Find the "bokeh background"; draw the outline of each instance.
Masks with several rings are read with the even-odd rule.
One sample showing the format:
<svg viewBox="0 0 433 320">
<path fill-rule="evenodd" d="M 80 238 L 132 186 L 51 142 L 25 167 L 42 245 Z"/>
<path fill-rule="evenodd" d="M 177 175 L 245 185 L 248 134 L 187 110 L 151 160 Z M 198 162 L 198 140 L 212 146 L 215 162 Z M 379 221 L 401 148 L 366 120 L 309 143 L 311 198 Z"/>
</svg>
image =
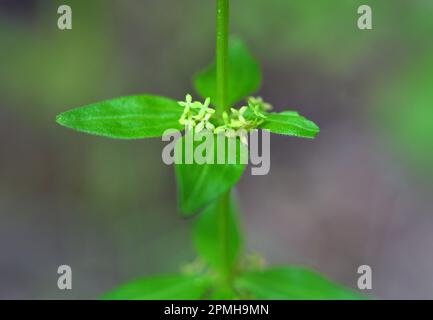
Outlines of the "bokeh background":
<svg viewBox="0 0 433 320">
<path fill-rule="evenodd" d="M 161 162 L 162 142 L 158 140 L 116 141 L 79 134 L 55 125 L 55 115 L 70 108 L 114 97 L 142 93 L 154 93 L 179 99 L 192 90 L 191 76 L 214 57 L 214 1 L 184 0 L 24 0 L 0 0 L 0 299 L 92 299 L 121 283 L 144 275 L 172 272 L 195 258 L 190 236 L 192 221 L 180 219 L 176 206 L 176 192 L 173 170 Z M 356 288 L 358 265 L 367 264 L 373 268 L 373 296 L 383 299 L 433 299 L 433 0 L 285 0 L 232 0 L 232 32 L 242 37 L 263 64 L 264 82 L 260 94 L 278 110 L 294 108 L 319 124 L 323 132 L 313 141 L 272 136 L 271 172 L 266 176 L 243 176 L 239 189 L 248 250 L 262 254 L 270 264 L 302 264 L 311 267 L 348 286 Z M 362 31 L 357 28 L 357 7 L 362 4 L 372 5 L 374 30 Z M 73 272 L 73 291 L 60 291 L 57 287 L 57 267 L 63 264 L 71 265 Z M 73 9 L 73 31 L 57 30 L 57 7 L 68 3 Z"/>
</svg>

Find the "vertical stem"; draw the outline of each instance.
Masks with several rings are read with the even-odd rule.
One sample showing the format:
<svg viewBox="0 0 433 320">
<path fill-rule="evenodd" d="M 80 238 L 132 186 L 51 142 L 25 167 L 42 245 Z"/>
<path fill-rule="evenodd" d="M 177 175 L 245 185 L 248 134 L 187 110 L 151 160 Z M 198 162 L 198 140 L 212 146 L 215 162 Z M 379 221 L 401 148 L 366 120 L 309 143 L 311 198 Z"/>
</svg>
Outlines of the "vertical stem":
<svg viewBox="0 0 433 320">
<path fill-rule="evenodd" d="M 216 53 L 216 81 L 217 85 L 216 92 L 217 99 L 216 103 L 217 109 L 217 113 L 221 115 L 226 110 L 230 107 L 227 102 L 228 72 L 228 59 L 229 23 L 229 0 L 217 0 L 217 30 Z M 219 235 L 221 255 L 223 263 L 221 275 L 225 285 L 230 287 L 231 279 L 231 269 L 229 257 L 229 248 L 230 244 L 229 233 L 229 211 L 231 191 L 229 189 L 219 200 L 218 207 Z"/>
<path fill-rule="evenodd" d="M 216 103 L 219 115 L 225 110 L 228 109 L 227 100 L 228 72 L 228 54 L 229 24 L 229 0 L 217 0 L 217 24 L 216 59 L 216 67 L 217 99 Z"/>
<path fill-rule="evenodd" d="M 222 264 L 223 262 L 221 273 L 222 280 L 224 281 L 224 285 L 230 285 L 231 275 L 232 272 L 230 264 L 229 255 L 229 251 L 230 241 L 228 232 L 229 228 L 229 210 L 230 202 L 231 190 L 230 190 L 223 194 L 219 200 L 218 207 L 218 220 L 219 236 L 220 246 L 220 254 L 222 258 Z"/>
</svg>

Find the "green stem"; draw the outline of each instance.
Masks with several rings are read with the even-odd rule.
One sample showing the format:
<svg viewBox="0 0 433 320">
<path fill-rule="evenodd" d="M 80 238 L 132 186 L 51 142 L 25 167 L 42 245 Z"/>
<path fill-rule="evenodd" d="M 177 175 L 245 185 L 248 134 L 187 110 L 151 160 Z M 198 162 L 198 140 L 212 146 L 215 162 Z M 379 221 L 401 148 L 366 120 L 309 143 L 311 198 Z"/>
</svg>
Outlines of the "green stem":
<svg viewBox="0 0 433 320">
<path fill-rule="evenodd" d="M 230 263 L 229 254 L 230 239 L 229 238 L 229 211 L 231 191 L 230 189 L 229 191 L 222 195 L 218 201 L 218 224 L 219 232 L 220 250 L 220 254 L 222 258 L 222 264 L 221 276 L 223 281 L 225 285 L 230 285 L 232 272 Z"/>
<path fill-rule="evenodd" d="M 218 114 L 221 114 L 230 107 L 227 102 L 228 72 L 228 60 L 229 24 L 229 0 L 217 0 L 217 30 L 216 53 L 216 71 L 217 93 L 216 91 L 217 100 L 216 104 Z M 218 208 L 218 214 L 220 241 L 220 252 L 223 262 L 221 273 L 224 287 L 225 286 L 231 287 L 231 276 L 232 272 L 230 264 L 229 253 L 230 240 L 229 237 L 229 210 L 231 190 L 229 190 L 219 199 Z"/>
<path fill-rule="evenodd" d="M 228 72 L 228 54 L 229 24 L 229 0 L 217 0 L 217 30 L 216 53 L 216 80 L 217 84 L 216 93 L 217 99 L 216 103 L 219 114 L 228 109 L 227 100 Z"/>
</svg>

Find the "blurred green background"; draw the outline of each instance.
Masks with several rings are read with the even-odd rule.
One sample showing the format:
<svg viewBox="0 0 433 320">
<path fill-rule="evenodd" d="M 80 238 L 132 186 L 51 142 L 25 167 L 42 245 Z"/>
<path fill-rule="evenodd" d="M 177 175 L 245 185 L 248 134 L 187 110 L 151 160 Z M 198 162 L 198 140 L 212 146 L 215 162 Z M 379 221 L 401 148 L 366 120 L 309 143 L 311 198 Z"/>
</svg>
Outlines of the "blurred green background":
<svg viewBox="0 0 433 320">
<path fill-rule="evenodd" d="M 161 162 L 162 142 L 158 140 L 114 141 L 73 132 L 55 125 L 55 115 L 76 106 L 129 94 L 152 93 L 182 99 L 187 92 L 192 92 L 191 76 L 213 58 L 215 1 L 181 0 L 25 0 L 0 0 L 0 298 L 47 299 L 95 298 L 118 284 L 144 275 L 177 271 L 179 266 L 195 259 L 190 236 L 191 221 L 180 219 L 177 210 L 173 170 Z M 373 268 L 373 295 L 380 298 L 433 298 L 433 82 L 433 1 L 429 0 L 265 0 L 232 0 L 232 32 L 242 37 L 263 64 L 265 81 L 260 94 L 279 110 L 294 108 L 320 125 L 322 133 L 313 141 L 272 137 L 271 173 L 266 176 L 243 176 L 239 189 L 248 249 L 262 254 L 270 264 L 305 264 L 348 286 L 356 288 L 358 265 L 367 264 Z M 373 9 L 373 31 L 362 31 L 357 28 L 357 7 L 368 3 Z M 73 291 L 60 291 L 57 287 L 57 267 L 63 264 L 71 265 L 73 273 Z M 69 4 L 73 11 L 73 31 L 59 31 L 57 26 L 59 4 Z"/>
</svg>

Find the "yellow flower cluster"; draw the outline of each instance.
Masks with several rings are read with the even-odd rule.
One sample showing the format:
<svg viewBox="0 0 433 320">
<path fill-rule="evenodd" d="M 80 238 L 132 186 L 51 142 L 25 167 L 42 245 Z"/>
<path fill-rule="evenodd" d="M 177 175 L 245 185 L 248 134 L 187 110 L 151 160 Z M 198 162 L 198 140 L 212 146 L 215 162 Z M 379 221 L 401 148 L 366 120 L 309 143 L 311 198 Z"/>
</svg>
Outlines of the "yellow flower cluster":
<svg viewBox="0 0 433 320">
<path fill-rule="evenodd" d="M 192 130 L 194 127 L 196 132 L 200 132 L 205 128 L 211 131 L 215 130 L 215 126 L 210 122 L 211 117 L 216 111 L 210 107 L 210 98 L 207 98 L 204 103 L 196 101 L 192 102 L 192 96 L 188 94 L 185 101 L 180 101 L 178 102 L 180 106 L 184 107 L 184 111 L 179 121 L 180 124 L 185 125 L 187 129 Z"/>
<path fill-rule="evenodd" d="M 249 97 L 247 101 L 249 106 L 244 106 L 239 109 L 231 108 L 229 112 L 223 112 L 222 115 L 223 124 L 216 127 L 213 122 L 216 110 L 210 107 L 210 98 L 207 98 L 204 103 L 196 101 L 192 101 L 192 97 L 189 93 L 184 101 L 179 101 L 178 104 L 184 108 L 183 114 L 179 120 L 179 123 L 185 126 L 187 130 L 193 130 L 197 133 L 205 129 L 209 130 L 216 134 L 224 133 L 228 136 L 236 136 L 239 131 L 241 140 L 245 144 L 247 144 L 247 135 L 249 131 L 257 128 L 266 120 L 266 116 L 264 112 L 268 111 L 273 108 L 270 104 L 266 103 L 260 98 Z"/>
</svg>

